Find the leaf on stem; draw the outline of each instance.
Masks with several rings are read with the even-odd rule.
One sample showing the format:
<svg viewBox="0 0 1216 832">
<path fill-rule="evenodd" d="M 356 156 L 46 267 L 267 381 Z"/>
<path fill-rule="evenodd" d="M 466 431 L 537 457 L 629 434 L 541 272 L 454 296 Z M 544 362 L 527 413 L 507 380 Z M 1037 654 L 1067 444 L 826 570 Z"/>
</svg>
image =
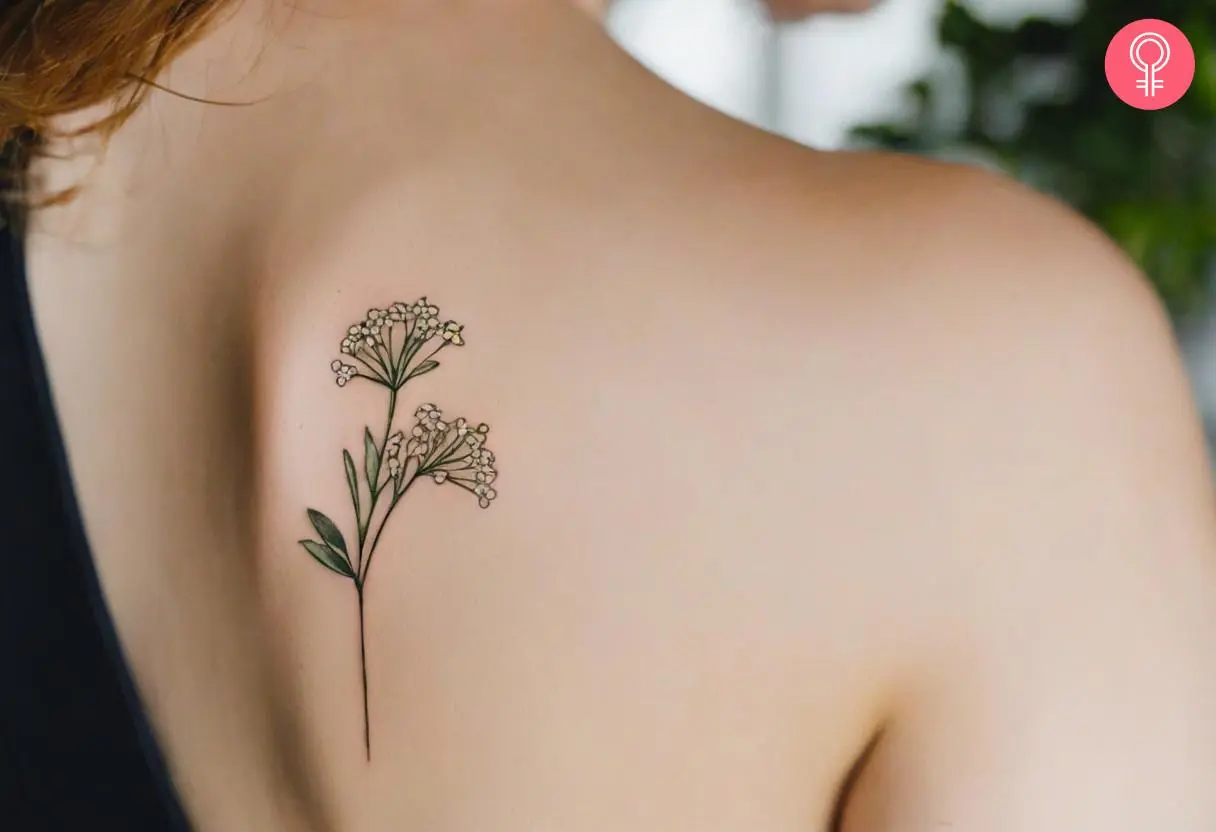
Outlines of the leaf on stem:
<svg viewBox="0 0 1216 832">
<path fill-rule="evenodd" d="M 370 490 L 373 496 L 376 492 L 380 468 L 380 454 L 369 428 L 365 428 L 365 469 Z"/>
<path fill-rule="evenodd" d="M 344 450 L 343 453 L 344 463 L 347 481 L 352 498 L 353 504 L 357 519 L 360 515 L 360 504 L 358 483 L 355 465 L 352 457 L 348 451 Z"/>
<path fill-rule="evenodd" d="M 405 380 L 407 381 L 431 372 L 440 366 L 439 361 L 429 360 L 419 364 L 416 368 L 409 373 Z"/>
<path fill-rule="evenodd" d="M 308 509 L 308 515 L 312 524 L 326 545 L 345 557 L 349 557 L 345 540 L 340 530 L 327 516 L 320 512 L 312 509 Z"/>
<path fill-rule="evenodd" d="M 311 556 L 328 569 L 340 575 L 352 579 L 356 578 L 354 572 L 346 558 L 328 546 L 311 540 L 301 540 L 299 542 Z"/>
</svg>

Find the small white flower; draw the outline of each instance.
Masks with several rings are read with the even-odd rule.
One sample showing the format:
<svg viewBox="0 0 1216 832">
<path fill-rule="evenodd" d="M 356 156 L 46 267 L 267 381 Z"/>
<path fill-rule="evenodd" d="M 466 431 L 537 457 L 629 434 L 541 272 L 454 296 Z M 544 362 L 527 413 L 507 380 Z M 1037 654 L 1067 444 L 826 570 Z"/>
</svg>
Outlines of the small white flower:
<svg viewBox="0 0 1216 832">
<path fill-rule="evenodd" d="M 443 325 L 443 329 L 442 336 L 445 341 L 455 346 L 461 346 L 465 343 L 462 336 L 463 326 L 453 321 L 449 321 Z"/>
<path fill-rule="evenodd" d="M 335 360 L 331 365 L 331 369 L 334 373 L 336 377 L 336 382 L 338 386 L 343 387 L 358 374 L 358 368 L 353 365 L 346 364 L 339 360 Z"/>
<path fill-rule="evenodd" d="M 446 430 L 446 424 L 442 420 L 442 411 L 433 405 L 429 404 L 424 404 L 419 408 L 415 414 L 420 426 L 428 432 L 434 432 L 442 430 Z M 445 426 L 441 430 L 440 426 L 441 424 Z"/>
</svg>

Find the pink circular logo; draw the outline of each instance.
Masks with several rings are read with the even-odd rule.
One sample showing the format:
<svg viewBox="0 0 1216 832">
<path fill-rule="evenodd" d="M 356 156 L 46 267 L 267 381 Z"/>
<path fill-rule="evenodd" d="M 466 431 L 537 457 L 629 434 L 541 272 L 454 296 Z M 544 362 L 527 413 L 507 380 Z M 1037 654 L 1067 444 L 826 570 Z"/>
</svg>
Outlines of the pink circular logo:
<svg viewBox="0 0 1216 832">
<path fill-rule="evenodd" d="M 1159 110 L 1174 104 L 1186 93 L 1194 78 L 1196 63 L 1193 48 L 1181 30 L 1165 21 L 1154 19 L 1142 19 L 1128 24 L 1115 35 L 1107 49 L 1105 60 L 1105 71 L 1111 89 L 1126 104 L 1142 110 Z"/>
</svg>

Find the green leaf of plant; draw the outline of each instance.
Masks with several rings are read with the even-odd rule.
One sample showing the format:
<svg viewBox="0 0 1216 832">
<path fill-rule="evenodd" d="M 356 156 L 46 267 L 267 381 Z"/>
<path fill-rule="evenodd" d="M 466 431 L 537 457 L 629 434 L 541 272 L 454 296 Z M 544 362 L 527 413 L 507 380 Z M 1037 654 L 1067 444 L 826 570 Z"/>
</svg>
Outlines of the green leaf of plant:
<svg viewBox="0 0 1216 832">
<path fill-rule="evenodd" d="M 308 509 L 308 515 L 313 526 L 326 544 L 344 557 L 348 557 L 348 553 L 345 540 L 341 532 L 333 522 L 324 514 L 312 509 Z"/>
<path fill-rule="evenodd" d="M 352 457 L 348 451 L 344 450 L 343 454 L 346 476 L 357 520 L 360 515 L 360 504 L 358 482 L 355 464 Z"/>
<path fill-rule="evenodd" d="M 428 360 L 420 364 L 407 375 L 407 380 L 421 376 L 433 371 L 440 366 L 439 362 L 432 360 Z"/>
<path fill-rule="evenodd" d="M 380 468 L 380 453 L 369 429 L 365 427 L 365 469 L 370 490 L 374 494 L 376 490 Z"/>
<path fill-rule="evenodd" d="M 298 541 L 311 556 L 324 566 L 334 572 L 345 577 L 354 579 L 355 575 L 347 560 L 340 554 L 324 544 L 309 540 Z"/>
</svg>

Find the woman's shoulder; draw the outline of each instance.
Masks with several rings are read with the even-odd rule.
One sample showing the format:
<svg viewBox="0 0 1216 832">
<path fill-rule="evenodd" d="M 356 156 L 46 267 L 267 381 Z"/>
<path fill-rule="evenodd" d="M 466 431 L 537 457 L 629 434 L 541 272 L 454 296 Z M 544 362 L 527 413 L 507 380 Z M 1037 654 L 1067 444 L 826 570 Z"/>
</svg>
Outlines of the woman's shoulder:
<svg viewBox="0 0 1216 832">
<path fill-rule="evenodd" d="M 1052 364 L 1061 350 L 1106 355 L 1137 348 L 1143 353 L 1172 354 L 1172 332 L 1158 298 L 1140 270 L 1099 228 L 1068 206 L 997 171 L 976 166 L 884 153 L 807 153 L 787 164 L 780 198 L 756 202 L 750 222 L 771 227 L 765 237 L 787 266 L 772 272 L 767 283 L 787 301 L 805 304 L 804 313 L 870 323 L 854 328 L 854 335 L 898 344 L 901 351 L 918 343 L 953 352 L 984 375 L 1000 369 L 1001 359 Z"/>
</svg>

